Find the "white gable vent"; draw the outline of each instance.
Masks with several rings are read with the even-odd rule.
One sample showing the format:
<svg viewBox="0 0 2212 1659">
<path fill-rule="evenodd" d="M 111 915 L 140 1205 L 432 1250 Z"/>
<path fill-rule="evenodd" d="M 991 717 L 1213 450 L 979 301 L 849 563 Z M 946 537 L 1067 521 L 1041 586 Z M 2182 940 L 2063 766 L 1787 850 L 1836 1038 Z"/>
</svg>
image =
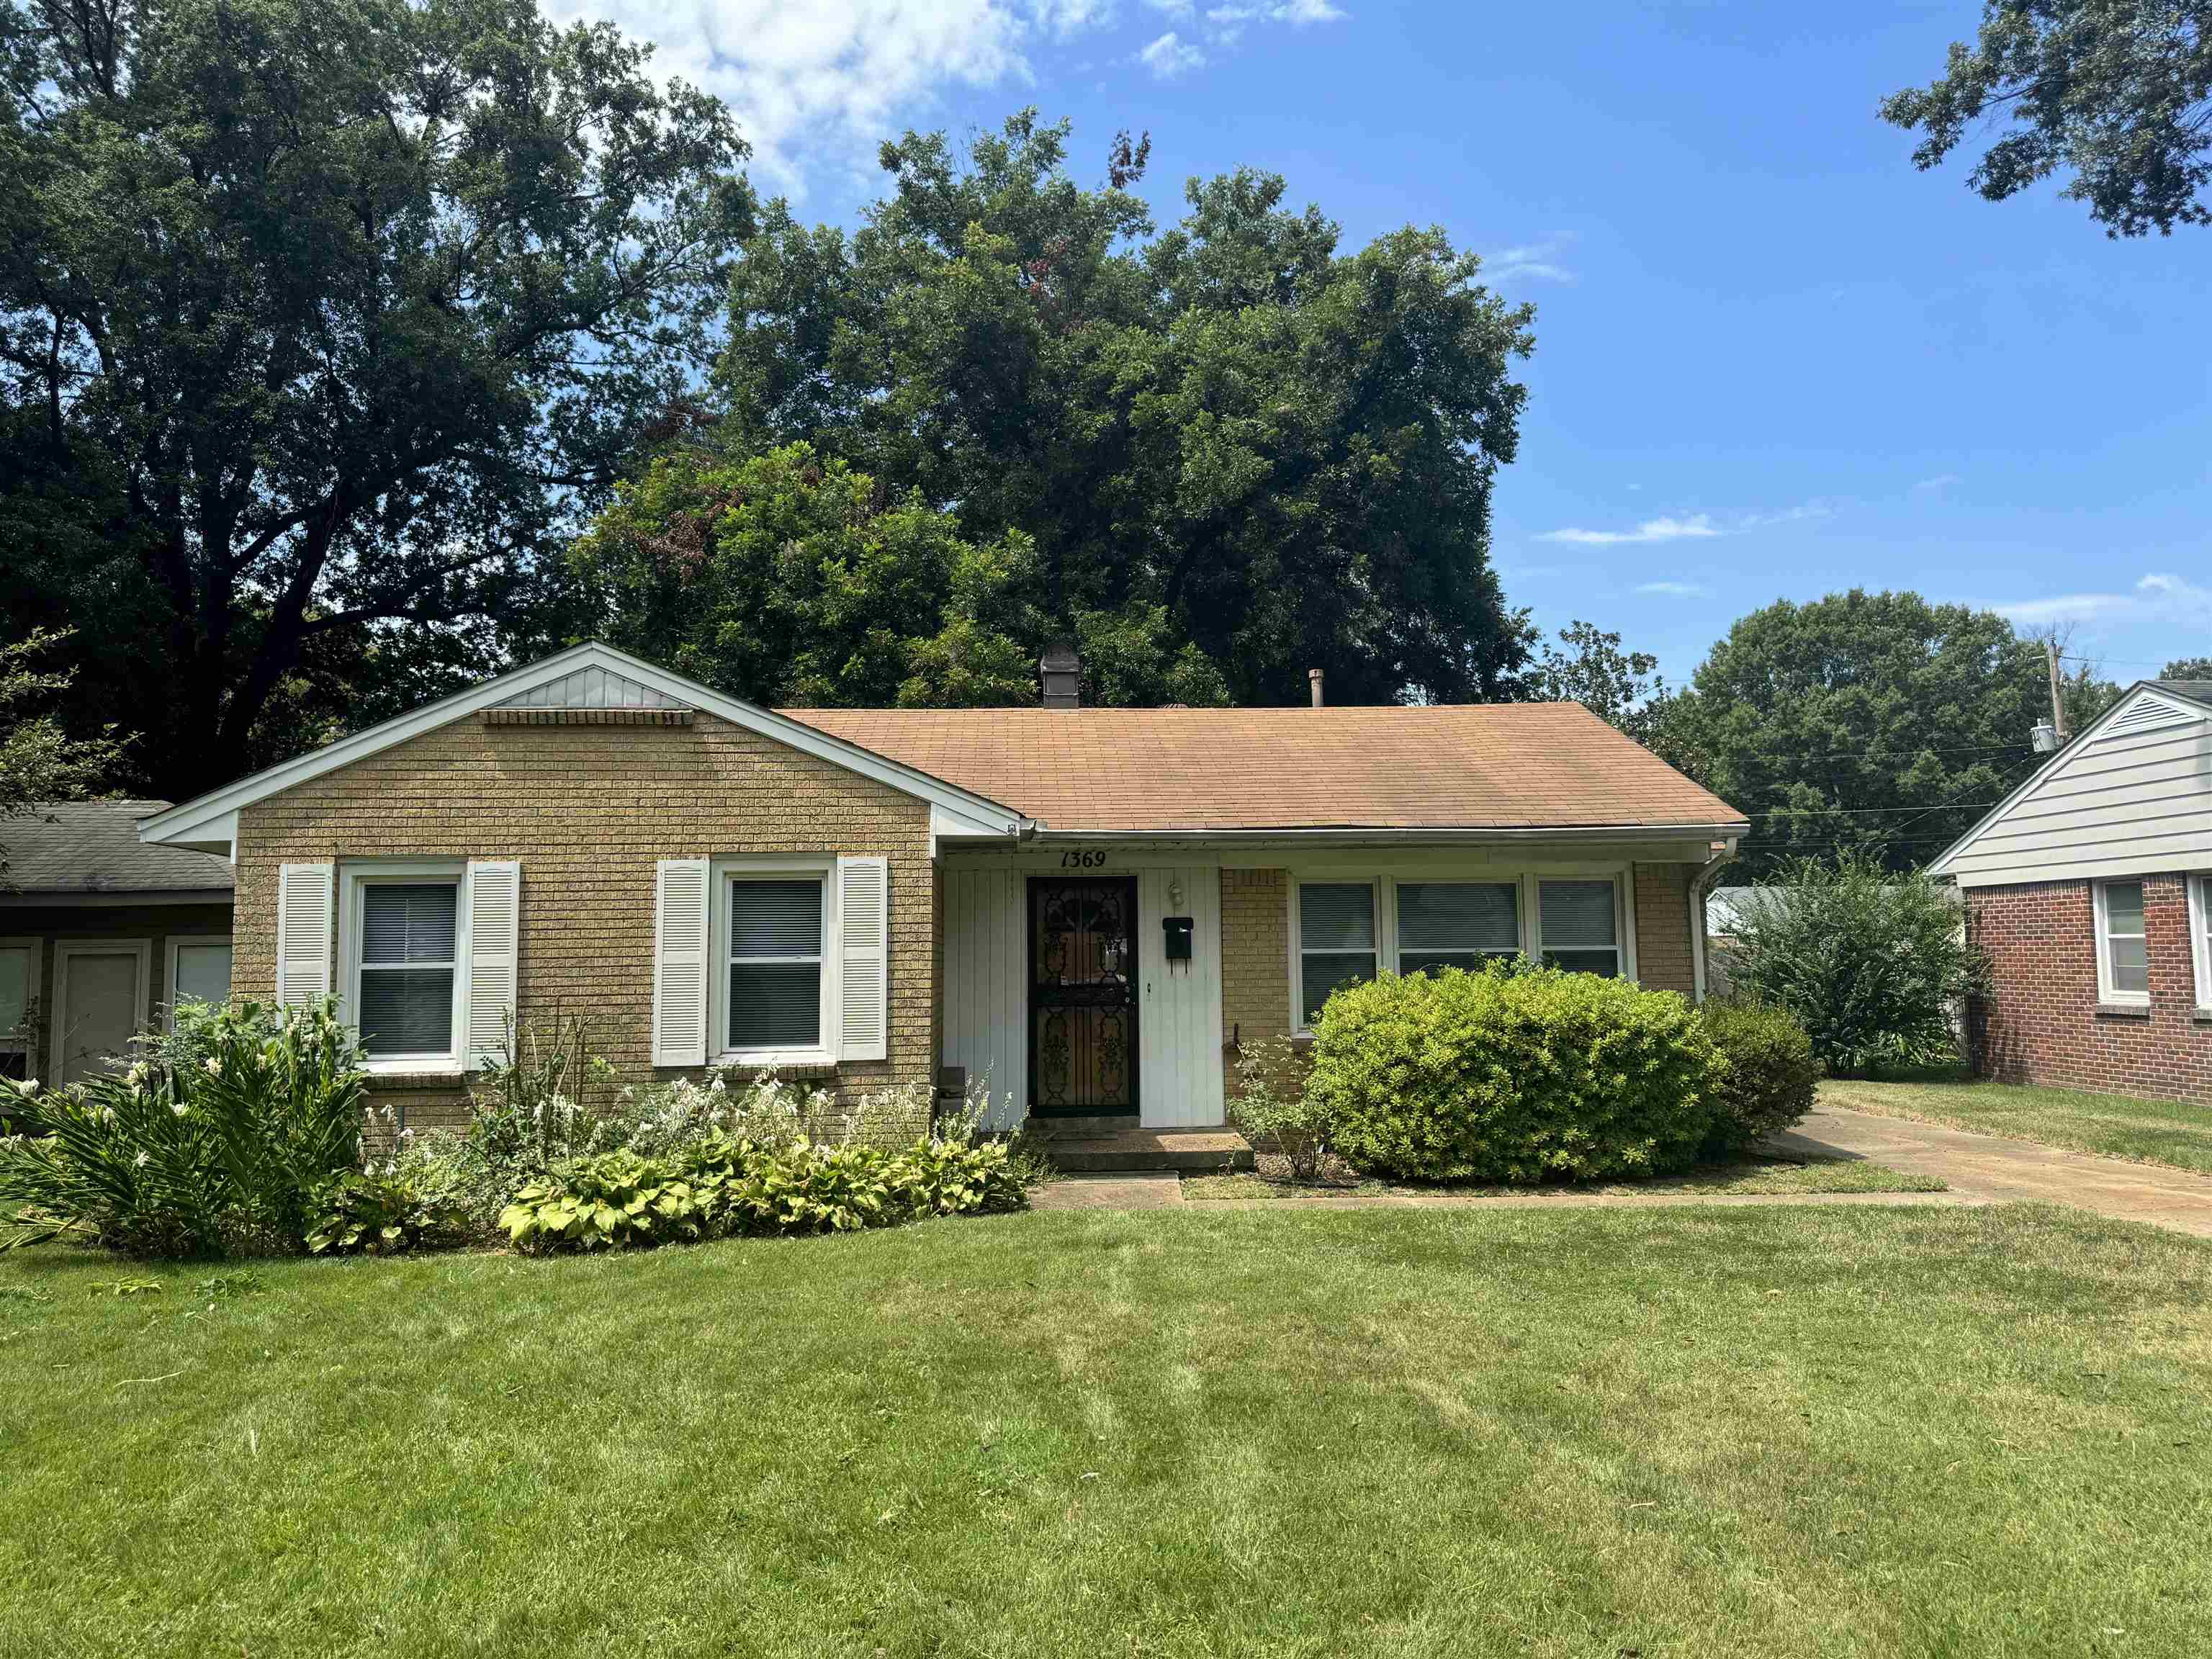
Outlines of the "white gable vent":
<svg viewBox="0 0 2212 1659">
<path fill-rule="evenodd" d="M 483 710 L 481 718 L 486 725 L 549 725 L 606 724 L 671 726 L 690 725 L 694 711 L 690 706 L 621 672 L 599 666 L 586 666 L 530 689 Z"/>
<path fill-rule="evenodd" d="M 2141 693 L 2112 718 L 2099 735 L 2099 741 L 2180 724 L 2191 723 L 2205 718 L 2203 712 L 2148 690 Z"/>
</svg>

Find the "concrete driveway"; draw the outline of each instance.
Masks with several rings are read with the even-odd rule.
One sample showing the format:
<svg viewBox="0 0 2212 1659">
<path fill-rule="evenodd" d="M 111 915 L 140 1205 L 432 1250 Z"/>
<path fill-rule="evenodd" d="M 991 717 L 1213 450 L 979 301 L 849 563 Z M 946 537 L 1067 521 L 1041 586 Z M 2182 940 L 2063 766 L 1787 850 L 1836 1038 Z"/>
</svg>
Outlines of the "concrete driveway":
<svg viewBox="0 0 2212 1659">
<path fill-rule="evenodd" d="M 1812 1112 L 1796 1130 L 1776 1137 L 1771 1144 L 1786 1152 L 1860 1157 L 1904 1170 L 1940 1176 L 1960 1197 L 1991 1201 L 2048 1201 L 2074 1206 L 2113 1218 L 2141 1222 L 2212 1238 L 2212 1178 L 2161 1166 L 2105 1158 L 1923 1122 L 1824 1107 Z"/>
</svg>

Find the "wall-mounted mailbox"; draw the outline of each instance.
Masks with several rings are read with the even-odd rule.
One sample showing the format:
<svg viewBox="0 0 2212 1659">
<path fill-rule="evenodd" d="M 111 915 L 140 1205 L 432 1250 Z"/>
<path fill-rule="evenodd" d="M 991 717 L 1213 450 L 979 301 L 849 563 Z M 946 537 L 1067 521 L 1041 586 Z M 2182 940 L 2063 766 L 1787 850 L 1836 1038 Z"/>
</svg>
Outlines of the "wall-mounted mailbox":
<svg viewBox="0 0 2212 1659">
<path fill-rule="evenodd" d="M 1188 963 L 1192 958 L 1194 921 L 1189 916 L 1166 916 L 1162 919 L 1164 938 L 1164 959 L 1169 963 Z"/>
</svg>

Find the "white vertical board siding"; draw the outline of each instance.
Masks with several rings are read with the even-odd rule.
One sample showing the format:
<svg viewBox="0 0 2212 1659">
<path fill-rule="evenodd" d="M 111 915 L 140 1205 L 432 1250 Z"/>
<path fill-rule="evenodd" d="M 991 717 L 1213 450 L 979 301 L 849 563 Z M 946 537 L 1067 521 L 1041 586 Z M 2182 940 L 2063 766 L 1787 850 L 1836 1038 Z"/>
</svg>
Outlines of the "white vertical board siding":
<svg viewBox="0 0 2212 1659">
<path fill-rule="evenodd" d="M 1146 1127 L 1210 1126 L 1223 1122 L 1224 1107 L 1218 870 L 1152 868 L 1138 872 L 1138 931 L 1140 1122 Z M 1164 916 L 1186 915 L 1194 920 L 1193 958 L 1170 968 L 1164 957 Z M 1170 884 L 1181 881 L 1181 903 L 1170 901 Z"/>
<path fill-rule="evenodd" d="M 993 1127 L 1014 1127 L 1027 1115 L 1026 997 L 1027 985 L 1025 878 L 1018 870 L 951 868 L 944 871 L 943 1065 L 964 1067 L 972 1083 L 988 1080 L 993 1104 L 989 1122 Z"/>
</svg>

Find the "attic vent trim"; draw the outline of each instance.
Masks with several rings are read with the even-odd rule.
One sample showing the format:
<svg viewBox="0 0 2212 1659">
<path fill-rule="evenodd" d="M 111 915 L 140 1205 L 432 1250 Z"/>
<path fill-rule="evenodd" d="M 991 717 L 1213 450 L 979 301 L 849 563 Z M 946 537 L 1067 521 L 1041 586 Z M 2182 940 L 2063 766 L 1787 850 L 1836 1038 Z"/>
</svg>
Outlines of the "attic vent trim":
<svg viewBox="0 0 2212 1659">
<path fill-rule="evenodd" d="M 2098 737 L 2100 741 L 2174 725 L 2192 723 L 2206 717 L 2201 713 L 2150 692 L 2144 692 L 2129 707 L 2118 713 Z"/>
<path fill-rule="evenodd" d="M 688 708 L 607 708 L 495 707 L 480 711 L 481 722 L 487 726 L 605 726 L 671 727 L 690 726 L 696 712 Z"/>
</svg>

